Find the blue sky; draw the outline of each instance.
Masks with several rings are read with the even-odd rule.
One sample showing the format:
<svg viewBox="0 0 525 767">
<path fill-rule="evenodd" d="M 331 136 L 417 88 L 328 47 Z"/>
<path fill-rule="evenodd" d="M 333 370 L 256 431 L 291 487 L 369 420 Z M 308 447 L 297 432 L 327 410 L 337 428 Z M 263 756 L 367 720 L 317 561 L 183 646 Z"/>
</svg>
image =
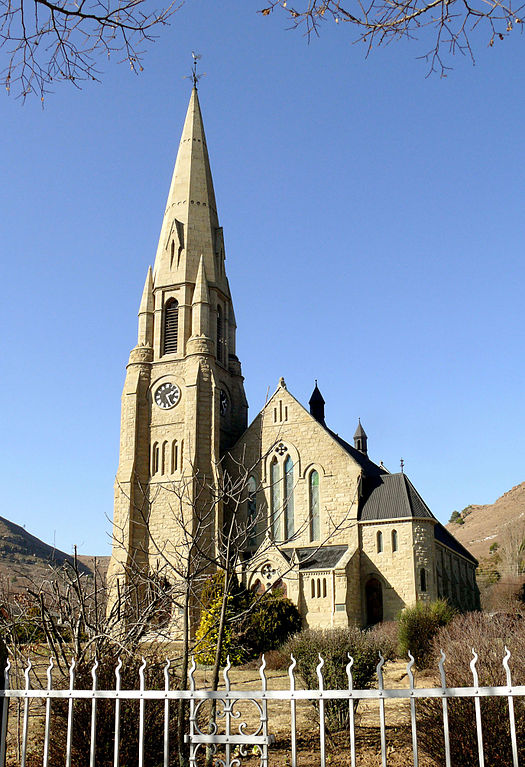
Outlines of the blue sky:
<svg viewBox="0 0 525 767">
<path fill-rule="evenodd" d="M 489 48 L 483 34 L 475 37 L 477 65 L 458 57 L 448 78 L 426 77 L 425 42 L 393 44 L 366 57 L 343 26 L 330 25 L 310 45 L 280 17 L 261 18 L 257 2 L 188 0 L 146 55 L 140 77 L 114 62 L 106 67 L 102 83 L 89 83 L 81 92 L 62 84 L 45 104 L 0 98 L 3 143 L 0 232 L 4 283 L 1 317 L 4 347 L 1 378 L 3 454 L 0 464 L 3 502 L 0 513 L 67 552 L 77 543 L 82 553 L 108 554 L 114 479 L 118 458 L 120 396 L 129 349 L 136 343 L 137 311 L 147 267 L 152 263 L 190 89 L 191 50 L 203 53 L 200 92 L 220 218 L 225 234 L 228 272 L 238 321 L 238 343 L 252 419 L 283 374 L 292 393 L 306 405 L 316 377 L 326 401 L 327 424 L 350 441 L 359 416 L 368 434 L 370 456 L 396 472 L 403 457 L 406 472 L 440 520 L 471 503 L 488 503 L 525 478 L 523 436 L 524 321 L 523 38 L 518 35 Z"/>
</svg>

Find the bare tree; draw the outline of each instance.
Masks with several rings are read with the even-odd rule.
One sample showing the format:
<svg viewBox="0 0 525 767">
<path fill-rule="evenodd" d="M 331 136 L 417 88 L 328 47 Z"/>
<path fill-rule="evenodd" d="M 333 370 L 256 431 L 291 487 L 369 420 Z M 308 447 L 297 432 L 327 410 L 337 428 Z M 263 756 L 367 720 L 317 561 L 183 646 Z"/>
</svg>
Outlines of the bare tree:
<svg viewBox="0 0 525 767">
<path fill-rule="evenodd" d="M 77 86 L 84 80 L 98 80 L 100 73 L 96 63 L 103 57 L 117 56 L 128 63 L 133 71 L 140 71 L 144 45 L 154 39 L 155 29 L 167 23 L 168 18 L 181 6 L 184 0 L 174 0 L 165 7 L 158 9 L 151 7 L 151 0 L 28 0 L 0 0 L 0 47 L 8 60 L 1 73 L 1 81 L 8 91 L 12 91 L 24 98 L 31 94 L 37 94 L 42 100 L 56 82 L 68 81 Z"/>
<path fill-rule="evenodd" d="M 424 55 L 430 65 L 430 72 L 437 71 L 443 76 L 450 67 L 445 64 L 447 55 L 459 52 L 468 55 L 474 61 L 471 39 L 476 29 L 484 34 L 487 44 L 492 46 L 496 40 L 502 40 L 515 29 L 523 30 L 524 4 L 510 0 L 299 0 L 295 3 L 284 0 L 271 0 L 259 12 L 267 16 L 276 10 L 281 10 L 287 14 L 293 28 L 303 28 L 308 38 L 319 34 L 322 24 L 327 21 L 350 25 L 357 32 L 357 39 L 366 43 L 368 53 L 373 48 L 403 38 L 415 39 L 425 31 L 430 32 L 432 43 Z"/>
</svg>

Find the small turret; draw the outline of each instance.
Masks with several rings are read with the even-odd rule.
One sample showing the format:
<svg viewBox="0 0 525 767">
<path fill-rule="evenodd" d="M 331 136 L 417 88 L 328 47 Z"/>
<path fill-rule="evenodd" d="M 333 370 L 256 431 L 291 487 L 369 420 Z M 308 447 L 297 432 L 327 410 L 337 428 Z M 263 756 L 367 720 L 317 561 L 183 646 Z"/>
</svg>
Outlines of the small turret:
<svg viewBox="0 0 525 767">
<path fill-rule="evenodd" d="M 138 345 L 152 347 L 153 343 L 154 307 L 152 270 L 150 265 L 148 270 L 140 305 L 138 316 L 139 320 L 138 327 Z"/>
<path fill-rule="evenodd" d="M 325 401 L 317 385 L 317 378 L 315 381 L 315 387 L 309 401 L 310 410 L 310 414 L 320 423 L 324 426 L 325 424 L 325 413 L 324 411 Z"/>
<path fill-rule="evenodd" d="M 201 256 L 198 269 L 194 291 L 192 305 L 192 337 L 209 336 L 209 293 L 205 270 L 203 257 Z"/>
<path fill-rule="evenodd" d="M 354 445 L 355 449 L 359 451 L 365 455 L 367 455 L 367 436 L 365 431 L 361 424 L 360 419 L 358 419 L 358 425 L 354 435 Z"/>
</svg>

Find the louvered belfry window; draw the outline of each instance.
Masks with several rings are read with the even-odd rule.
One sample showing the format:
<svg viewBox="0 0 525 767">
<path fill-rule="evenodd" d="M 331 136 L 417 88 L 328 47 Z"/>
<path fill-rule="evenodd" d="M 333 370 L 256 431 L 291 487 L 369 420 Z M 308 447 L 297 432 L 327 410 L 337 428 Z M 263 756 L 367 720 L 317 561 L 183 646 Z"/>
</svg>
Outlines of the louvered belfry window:
<svg viewBox="0 0 525 767">
<path fill-rule="evenodd" d="M 165 306 L 164 321 L 163 352 L 164 354 L 168 354 L 177 352 L 178 331 L 178 302 L 174 299 L 170 299 Z"/>
</svg>

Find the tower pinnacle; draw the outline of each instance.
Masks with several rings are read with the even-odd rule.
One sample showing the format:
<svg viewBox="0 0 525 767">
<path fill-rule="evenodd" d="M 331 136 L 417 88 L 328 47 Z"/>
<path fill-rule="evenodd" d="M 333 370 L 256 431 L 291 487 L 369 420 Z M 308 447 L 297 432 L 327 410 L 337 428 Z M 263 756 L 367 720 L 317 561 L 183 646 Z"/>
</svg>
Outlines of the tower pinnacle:
<svg viewBox="0 0 525 767">
<path fill-rule="evenodd" d="M 219 225 L 212 177 L 201 111 L 196 87 L 193 87 L 190 98 L 176 160 L 162 225 L 153 273 L 156 288 L 181 282 L 195 282 L 200 259 L 203 254 L 207 279 L 230 295 L 223 265 L 224 255 L 222 232 Z"/>
</svg>

